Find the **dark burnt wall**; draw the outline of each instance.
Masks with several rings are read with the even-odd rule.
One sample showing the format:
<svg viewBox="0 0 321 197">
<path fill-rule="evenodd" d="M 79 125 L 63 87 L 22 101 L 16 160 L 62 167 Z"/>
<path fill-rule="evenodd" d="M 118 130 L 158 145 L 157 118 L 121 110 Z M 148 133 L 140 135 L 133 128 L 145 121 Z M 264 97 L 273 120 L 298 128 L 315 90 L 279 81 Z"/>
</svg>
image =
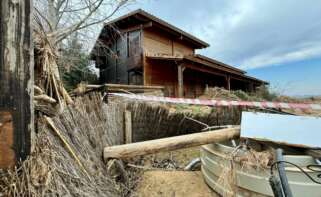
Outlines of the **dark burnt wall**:
<svg viewBox="0 0 321 197">
<path fill-rule="evenodd" d="M 33 82 L 33 52 L 31 38 L 30 16 L 31 10 L 31 5 L 30 1 L 19 1 L 15 2 L 7 0 L 2 0 L 0 4 L 0 94 L 0 168 L 12 167 L 17 161 L 24 160 L 30 152 L 31 148 L 31 142 L 33 127 L 33 110 L 32 106 Z"/>
<path fill-rule="evenodd" d="M 142 74 L 142 59 L 141 34 L 141 29 L 126 32 L 121 34 L 114 37 L 111 36 L 107 39 L 111 39 L 108 43 L 108 45 L 104 45 L 104 53 L 100 55 L 96 61 L 96 65 L 100 68 L 100 83 L 133 84 L 141 85 L 143 83 Z"/>
</svg>

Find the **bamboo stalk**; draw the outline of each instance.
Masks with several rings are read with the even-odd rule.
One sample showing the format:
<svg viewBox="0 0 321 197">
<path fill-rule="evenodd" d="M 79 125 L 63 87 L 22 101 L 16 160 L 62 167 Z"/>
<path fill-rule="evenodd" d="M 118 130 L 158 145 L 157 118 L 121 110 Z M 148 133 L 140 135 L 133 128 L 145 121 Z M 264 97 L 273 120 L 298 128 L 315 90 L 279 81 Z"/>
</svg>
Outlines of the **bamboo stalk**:
<svg viewBox="0 0 321 197">
<path fill-rule="evenodd" d="M 76 154 L 73 150 L 71 146 L 69 145 L 67 141 L 62 135 L 59 130 L 55 127 L 54 123 L 50 117 L 44 116 L 45 119 L 47 123 L 55 133 L 56 133 L 72 156 L 76 161 L 79 166 L 82 170 L 87 176 L 90 181 L 91 179 L 89 173 L 87 171 Z"/>
</svg>

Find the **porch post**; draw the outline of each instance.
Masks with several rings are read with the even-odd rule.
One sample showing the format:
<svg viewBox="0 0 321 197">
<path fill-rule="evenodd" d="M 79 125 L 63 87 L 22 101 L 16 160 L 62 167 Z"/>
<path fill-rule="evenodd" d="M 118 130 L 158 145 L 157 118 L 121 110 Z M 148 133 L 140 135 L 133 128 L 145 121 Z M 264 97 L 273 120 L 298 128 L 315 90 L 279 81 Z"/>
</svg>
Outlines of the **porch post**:
<svg viewBox="0 0 321 197">
<path fill-rule="evenodd" d="M 249 82 L 249 92 L 254 92 L 254 86 L 253 82 Z"/>
<path fill-rule="evenodd" d="M 182 63 L 178 65 L 178 97 L 184 97 L 184 85 L 183 72 L 185 69 L 184 65 Z"/>
<path fill-rule="evenodd" d="M 227 75 L 226 78 L 227 86 L 226 84 L 226 89 L 229 90 L 231 89 L 230 82 L 230 75 Z"/>
</svg>

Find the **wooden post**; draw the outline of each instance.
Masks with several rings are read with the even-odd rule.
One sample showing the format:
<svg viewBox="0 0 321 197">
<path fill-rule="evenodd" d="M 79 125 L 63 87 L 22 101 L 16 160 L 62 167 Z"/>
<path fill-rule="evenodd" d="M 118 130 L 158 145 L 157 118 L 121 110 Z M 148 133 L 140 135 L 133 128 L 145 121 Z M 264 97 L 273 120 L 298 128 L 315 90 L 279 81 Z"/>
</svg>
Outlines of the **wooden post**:
<svg viewBox="0 0 321 197">
<path fill-rule="evenodd" d="M 32 31 L 30 26 L 32 2 L 29 0 L 1 0 L 0 5 L 0 168 L 7 168 L 11 167 L 17 163 L 17 161 L 24 160 L 31 151 L 31 141 L 33 130 L 33 92 L 33 50 L 31 36 Z"/>
<path fill-rule="evenodd" d="M 249 92 L 254 92 L 255 90 L 254 91 L 254 86 L 253 82 L 249 82 Z"/>
<path fill-rule="evenodd" d="M 240 135 L 240 127 L 238 127 L 223 129 L 212 131 L 191 134 L 154 140 L 147 141 L 121 145 L 108 147 L 105 146 L 103 156 L 105 160 L 112 158 L 126 158 L 143 155 L 155 153 L 162 151 L 168 151 L 207 144 L 219 142 L 224 141 L 231 139 L 238 138 Z"/>
<path fill-rule="evenodd" d="M 124 115 L 125 130 L 124 134 L 125 138 L 125 143 L 127 144 L 132 143 L 132 120 L 131 111 L 125 110 Z"/>
<path fill-rule="evenodd" d="M 226 77 L 226 81 L 227 83 L 226 88 L 227 90 L 231 90 L 230 80 L 230 76 L 228 74 Z"/>
<path fill-rule="evenodd" d="M 178 97 L 184 97 L 184 84 L 183 73 L 185 69 L 186 68 L 182 65 L 184 64 L 179 64 L 178 67 Z"/>
</svg>

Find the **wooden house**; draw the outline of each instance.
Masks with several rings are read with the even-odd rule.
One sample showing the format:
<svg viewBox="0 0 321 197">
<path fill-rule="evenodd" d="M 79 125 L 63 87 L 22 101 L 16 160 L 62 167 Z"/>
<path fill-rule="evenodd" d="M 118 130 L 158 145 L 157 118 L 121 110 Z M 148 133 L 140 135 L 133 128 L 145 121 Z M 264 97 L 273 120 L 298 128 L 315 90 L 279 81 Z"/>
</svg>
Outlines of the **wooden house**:
<svg viewBox="0 0 321 197">
<path fill-rule="evenodd" d="M 91 53 L 91 59 L 95 61 L 96 67 L 100 69 L 100 83 L 107 83 L 128 84 L 143 85 L 161 85 L 166 87 L 166 92 L 167 96 L 183 97 L 196 97 L 203 94 L 205 88 L 214 86 L 223 87 L 227 89 L 249 91 L 253 91 L 257 87 L 268 83 L 246 75 L 245 71 L 239 69 L 213 59 L 195 53 L 195 49 L 202 49 L 210 46 L 209 44 L 178 28 L 140 9 L 139 9 L 105 24 L 99 36 Z"/>
</svg>

